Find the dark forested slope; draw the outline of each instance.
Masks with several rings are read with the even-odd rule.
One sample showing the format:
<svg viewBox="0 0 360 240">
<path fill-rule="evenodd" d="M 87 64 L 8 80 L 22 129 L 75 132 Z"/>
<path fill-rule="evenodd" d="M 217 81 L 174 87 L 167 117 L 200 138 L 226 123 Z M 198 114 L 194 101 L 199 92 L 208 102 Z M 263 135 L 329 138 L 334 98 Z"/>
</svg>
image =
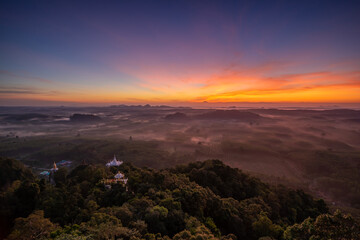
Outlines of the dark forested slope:
<svg viewBox="0 0 360 240">
<path fill-rule="evenodd" d="M 334 215 L 329 214 L 324 201 L 315 199 L 301 191 L 297 191 L 281 187 L 270 186 L 238 170 L 225 165 L 221 161 L 215 160 L 194 163 L 165 170 L 156 170 L 145 168 L 137 168 L 127 163 L 117 167 L 106 168 L 102 166 L 80 165 L 68 174 L 66 168 L 60 168 L 53 176 L 55 185 L 28 175 L 26 168 L 17 166 L 21 163 L 8 159 L 1 159 L 1 164 L 8 163 L 16 169 L 21 169 L 20 178 L 13 178 L 12 171 L 0 169 L 1 180 L 6 180 L 0 196 L 1 233 L 9 239 L 257 239 L 267 236 L 272 239 L 356 239 L 359 235 L 359 226 L 355 220 L 338 212 Z M 112 179 L 119 170 L 128 178 L 127 185 L 111 184 L 111 188 L 103 183 L 103 179 Z"/>
</svg>

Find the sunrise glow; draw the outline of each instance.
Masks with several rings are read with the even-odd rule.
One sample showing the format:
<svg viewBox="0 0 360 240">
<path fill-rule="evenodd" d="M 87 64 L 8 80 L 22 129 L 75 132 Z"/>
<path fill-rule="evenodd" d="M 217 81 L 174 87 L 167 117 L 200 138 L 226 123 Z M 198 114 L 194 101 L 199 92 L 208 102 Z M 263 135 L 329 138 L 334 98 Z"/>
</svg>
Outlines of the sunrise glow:
<svg viewBox="0 0 360 240">
<path fill-rule="evenodd" d="M 2 3 L 0 27 L 1 33 L 0 56 L 0 105 L 46 105 L 86 103 L 93 104 L 141 104 L 150 103 L 169 104 L 177 102 L 193 103 L 210 102 L 315 102 L 360 103 L 360 64 L 359 47 L 360 37 L 358 29 L 359 15 L 349 5 L 337 3 L 324 8 L 323 4 L 298 4 L 287 2 L 281 5 L 266 1 L 260 4 L 245 2 L 230 4 L 219 1 L 203 4 L 199 2 L 171 2 L 155 4 L 118 3 L 111 7 L 104 6 L 94 3 L 84 6 L 79 2 L 70 8 L 67 4 L 34 3 L 24 2 L 20 8 L 13 2 Z M 328 23 L 329 14 L 332 20 Z"/>
</svg>

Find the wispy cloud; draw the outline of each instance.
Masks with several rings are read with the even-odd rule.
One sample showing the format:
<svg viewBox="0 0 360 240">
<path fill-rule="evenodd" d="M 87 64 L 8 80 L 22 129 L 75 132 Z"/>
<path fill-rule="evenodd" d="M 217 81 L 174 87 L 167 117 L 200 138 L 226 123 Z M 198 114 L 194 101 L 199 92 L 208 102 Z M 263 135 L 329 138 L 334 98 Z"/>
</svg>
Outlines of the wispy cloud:
<svg viewBox="0 0 360 240">
<path fill-rule="evenodd" d="M 5 94 L 40 94 L 40 92 L 38 92 L 30 90 L 0 90 L 0 93 Z"/>
<path fill-rule="evenodd" d="M 0 70 L 0 75 L 12 77 L 17 78 L 26 79 L 43 83 L 53 83 L 53 81 L 48 79 L 37 77 L 32 76 L 25 73 L 21 74 L 20 74 L 5 70 Z"/>
<path fill-rule="evenodd" d="M 52 96 L 64 94 L 62 92 L 58 91 L 51 90 L 47 90 L 36 88 L 32 88 L 14 87 L 4 87 L 0 86 L 0 93 L 3 94 L 15 96 L 28 95 L 35 95 Z"/>
<path fill-rule="evenodd" d="M 299 73 L 293 74 L 287 74 L 271 77 L 260 77 L 254 76 L 249 79 L 240 74 L 235 74 L 230 77 L 226 76 L 227 82 L 227 86 L 223 91 L 211 93 L 211 89 L 217 89 L 222 86 L 221 76 L 216 78 L 220 81 L 211 81 L 211 84 L 207 85 L 205 93 L 210 91 L 210 94 L 204 94 L 192 99 L 195 101 L 213 101 L 240 100 L 269 99 L 273 99 L 273 101 L 285 101 L 293 99 L 296 96 L 304 96 L 312 92 L 314 100 L 336 100 L 342 95 L 343 99 L 351 98 L 355 101 L 359 101 L 360 97 L 356 97 L 355 92 L 360 90 L 360 71 L 339 72 L 322 71 L 320 72 Z M 335 91 L 339 91 L 337 95 L 333 95 Z M 346 93 L 350 93 L 352 94 L 346 97 Z"/>
</svg>

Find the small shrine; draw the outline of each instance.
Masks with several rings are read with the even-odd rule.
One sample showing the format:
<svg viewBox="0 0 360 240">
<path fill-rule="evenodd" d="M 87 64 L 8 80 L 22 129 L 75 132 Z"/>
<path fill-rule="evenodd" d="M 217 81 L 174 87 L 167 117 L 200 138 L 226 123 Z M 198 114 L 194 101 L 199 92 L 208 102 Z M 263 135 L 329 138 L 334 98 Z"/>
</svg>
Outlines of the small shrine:
<svg viewBox="0 0 360 240">
<path fill-rule="evenodd" d="M 114 175 L 114 177 L 110 179 L 103 179 L 102 181 L 105 186 L 107 189 L 111 189 L 111 185 L 120 184 L 125 187 L 127 192 L 127 186 L 128 178 L 126 178 L 124 174 L 119 171 L 118 172 L 118 173 Z"/>
<path fill-rule="evenodd" d="M 124 184 L 125 185 L 126 185 L 128 180 L 125 176 L 124 174 L 119 171 L 114 177 L 114 178 L 116 182 L 120 182 Z"/>
</svg>

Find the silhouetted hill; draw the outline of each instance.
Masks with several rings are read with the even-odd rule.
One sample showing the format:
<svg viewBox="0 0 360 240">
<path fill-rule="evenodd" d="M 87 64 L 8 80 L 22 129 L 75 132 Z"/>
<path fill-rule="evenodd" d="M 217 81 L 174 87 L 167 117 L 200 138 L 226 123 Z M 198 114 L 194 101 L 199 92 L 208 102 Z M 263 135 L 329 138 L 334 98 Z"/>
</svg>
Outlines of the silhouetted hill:
<svg viewBox="0 0 360 240">
<path fill-rule="evenodd" d="M 205 113 L 195 116 L 195 118 L 199 119 L 218 120 L 229 120 L 233 119 L 243 121 L 255 121 L 264 120 L 266 119 L 255 113 L 236 110 L 215 110 L 217 111 L 213 111 Z"/>
<path fill-rule="evenodd" d="M 51 117 L 49 116 L 44 114 L 34 113 L 28 113 L 24 114 L 10 114 L 4 118 L 7 120 L 12 121 L 24 121 L 34 119 L 47 119 Z"/>
<path fill-rule="evenodd" d="M 360 118 L 354 118 L 352 119 L 345 119 L 345 121 L 352 123 L 359 123 L 360 125 Z"/>
<path fill-rule="evenodd" d="M 99 116 L 97 116 L 89 114 L 74 114 L 70 117 L 70 121 L 75 122 L 81 122 L 85 123 L 92 122 L 98 122 L 102 120 Z"/>
<path fill-rule="evenodd" d="M 320 116 L 333 117 L 348 118 L 360 117 L 360 110 L 344 109 L 320 110 L 305 110 L 301 109 L 297 110 L 293 110 L 271 109 L 250 109 L 249 112 L 255 113 L 272 115 L 303 116 L 322 117 Z"/>
<path fill-rule="evenodd" d="M 177 112 L 173 114 L 169 114 L 164 117 L 167 120 L 184 120 L 188 119 L 188 116 L 186 114 L 178 112 Z"/>
<path fill-rule="evenodd" d="M 360 118 L 360 112 L 359 110 L 343 109 L 335 109 L 331 110 L 326 110 L 322 111 L 322 114 L 326 115 L 324 116 L 333 117 L 350 118 Z"/>
</svg>

